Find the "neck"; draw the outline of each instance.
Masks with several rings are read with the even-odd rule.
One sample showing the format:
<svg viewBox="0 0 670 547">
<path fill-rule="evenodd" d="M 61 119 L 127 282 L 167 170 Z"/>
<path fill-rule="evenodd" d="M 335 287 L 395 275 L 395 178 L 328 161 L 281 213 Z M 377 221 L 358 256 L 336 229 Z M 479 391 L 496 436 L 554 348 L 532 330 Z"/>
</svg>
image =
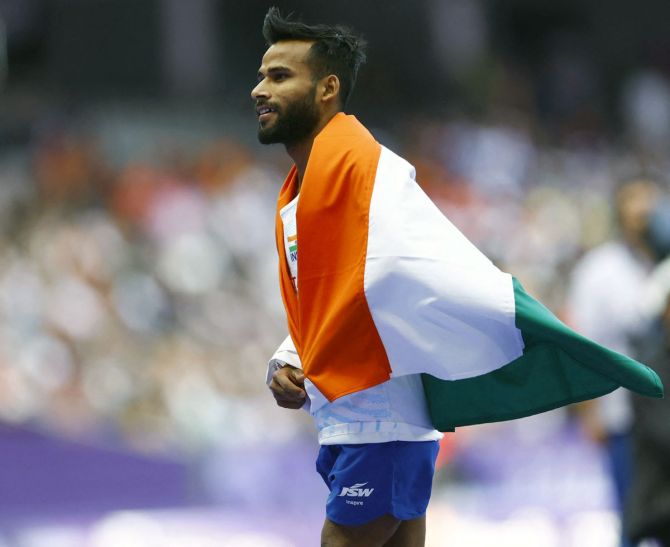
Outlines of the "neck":
<svg viewBox="0 0 670 547">
<path fill-rule="evenodd" d="M 626 237 L 625 234 L 623 240 L 628 247 L 636 256 L 649 260 L 654 260 L 654 252 L 653 248 L 644 241 L 641 237 L 634 236 L 630 236 Z"/>
<path fill-rule="evenodd" d="M 321 131 L 338 112 L 336 112 L 322 118 L 309 137 L 304 140 L 294 144 L 286 144 L 286 149 L 288 154 L 292 159 L 296 166 L 298 177 L 298 192 L 300 189 L 311 151 L 314 140 Z"/>
<path fill-rule="evenodd" d="M 299 191 L 303 178 L 313 144 L 315 136 L 313 136 L 308 139 L 292 145 L 286 145 L 286 149 L 288 154 L 292 159 L 296 166 L 298 179 L 298 191 Z"/>
</svg>

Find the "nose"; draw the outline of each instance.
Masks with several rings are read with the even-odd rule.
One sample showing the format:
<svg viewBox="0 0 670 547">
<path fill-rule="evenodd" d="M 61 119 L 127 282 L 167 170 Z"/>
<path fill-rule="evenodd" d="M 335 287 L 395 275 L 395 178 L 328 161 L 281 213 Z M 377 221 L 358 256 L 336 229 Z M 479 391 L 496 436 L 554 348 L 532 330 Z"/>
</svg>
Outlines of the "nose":
<svg viewBox="0 0 670 547">
<path fill-rule="evenodd" d="M 252 100 L 257 100 L 260 98 L 268 98 L 269 94 L 264 86 L 264 80 L 262 80 L 251 90 L 251 96 Z"/>
</svg>

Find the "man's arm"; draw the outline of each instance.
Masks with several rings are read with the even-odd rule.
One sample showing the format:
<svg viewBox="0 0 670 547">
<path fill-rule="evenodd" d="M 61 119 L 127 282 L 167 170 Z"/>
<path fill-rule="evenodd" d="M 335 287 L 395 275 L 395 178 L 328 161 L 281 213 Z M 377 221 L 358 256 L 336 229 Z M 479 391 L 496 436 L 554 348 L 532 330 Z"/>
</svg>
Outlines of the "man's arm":
<svg viewBox="0 0 670 547">
<path fill-rule="evenodd" d="M 276 371 L 288 365 L 289 366 L 300 369 L 302 368 L 300 358 L 293 342 L 289 334 L 280 345 L 273 355 L 268 364 L 266 379 L 266 384 L 270 387 L 273 375 Z"/>
<path fill-rule="evenodd" d="M 284 408 L 295 409 L 301 408 L 305 405 L 307 398 L 304 386 L 304 375 L 301 369 L 301 362 L 291 338 L 289 335 L 279 347 L 268 364 L 266 383 L 270 389 L 278 405 Z"/>
</svg>

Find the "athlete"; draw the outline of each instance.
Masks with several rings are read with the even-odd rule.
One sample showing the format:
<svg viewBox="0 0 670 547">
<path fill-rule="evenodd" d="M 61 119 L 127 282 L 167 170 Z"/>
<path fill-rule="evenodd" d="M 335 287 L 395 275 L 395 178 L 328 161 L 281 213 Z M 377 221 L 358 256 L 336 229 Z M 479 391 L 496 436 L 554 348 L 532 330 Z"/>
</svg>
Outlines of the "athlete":
<svg viewBox="0 0 670 547">
<path fill-rule="evenodd" d="M 308 408 L 316 421 L 321 447 L 317 462 L 317 469 L 330 489 L 322 535 L 322 546 L 420 546 L 425 544 L 425 513 L 430 495 L 440 433 L 431 426 L 420 378 L 417 374 L 401 376 L 337 398 L 330 402 L 302 372 L 300 359 L 292 339 L 288 337 L 273 359 L 268 374 L 269 387 L 279 406 L 292 409 Z M 353 117 L 344 115 L 343 110 L 352 92 L 360 65 L 365 61 L 365 42 L 343 26 L 310 25 L 282 17 L 277 8 L 271 8 L 264 19 L 263 35 L 269 46 L 258 71 L 258 82 L 251 94 L 258 119 L 258 139 L 263 144 L 282 143 L 295 164 L 282 191 L 286 203 L 280 211 L 278 240 L 281 244 L 280 264 L 289 271 L 282 289 L 285 299 L 296 298 L 304 286 L 298 280 L 298 248 L 300 244 L 296 218 L 297 205 L 316 136 L 328 130 L 347 154 L 352 141 L 339 133 L 366 131 Z M 354 156 L 350 169 L 365 169 Z M 304 253 L 310 249 L 300 247 L 301 264 L 307 263 Z M 319 171 L 310 174 L 310 183 L 320 179 Z M 358 355 L 350 353 L 348 359 L 355 363 Z M 319 165 L 310 163 L 310 170 L 319 170 Z M 319 182 L 328 187 L 328 179 Z"/>
</svg>

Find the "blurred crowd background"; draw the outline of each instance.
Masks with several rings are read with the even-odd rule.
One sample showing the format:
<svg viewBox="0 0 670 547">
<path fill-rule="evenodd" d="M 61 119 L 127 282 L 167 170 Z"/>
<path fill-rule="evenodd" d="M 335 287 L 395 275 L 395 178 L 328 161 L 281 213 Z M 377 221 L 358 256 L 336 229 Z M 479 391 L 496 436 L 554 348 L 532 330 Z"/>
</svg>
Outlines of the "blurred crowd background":
<svg viewBox="0 0 670 547">
<path fill-rule="evenodd" d="M 257 145 L 250 92 L 264 47 L 260 31 L 264 12 L 273 4 L 311 21 L 348 23 L 368 37 L 369 53 L 349 109 L 385 144 L 415 164 L 420 183 L 452 221 L 493 260 L 569 323 L 570 276 L 584 254 L 616 235 L 615 189 L 627 178 L 644 176 L 663 182 L 670 173 L 670 8 L 668 1 L 430 0 L 343 1 L 121 0 L 0 0 L 0 453 L 0 545 L 28 547 L 47 545 L 171 545 L 167 530 L 177 517 L 126 512 L 99 523 L 111 511 L 183 506 L 184 528 L 201 535 L 179 545 L 313 545 L 319 531 L 324 490 L 311 476 L 315 447 L 310 417 L 276 408 L 264 384 L 266 361 L 287 332 L 277 286 L 273 233 L 275 196 L 289 164 L 282 148 Z M 435 545 L 491 545 L 487 530 L 503 545 L 615 547 L 620 523 L 603 448 L 588 434 L 578 411 L 567 409 L 514 423 L 466 429 L 444 439 L 429 536 Z M 104 464 L 90 471 L 90 481 L 99 481 L 97 504 L 84 496 L 75 504 L 61 484 L 45 504 L 28 497 L 35 465 L 51 473 L 73 473 L 62 451 L 49 456 L 53 443 L 70 443 L 93 460 L 102 453 L 177 465 L 184 489 L 166 501 L 155 484 L 156 497 L 105 499 Z M 305 517 L 301 532 L 275 518 L 283 513 Z M 11 457 L 30 447 L 42 452 L 29 465 Z M 228 522 L 250 523 L 231 536 Z M 207 517 L 186 513 L 197 505 Z M 143 542 L 126 530 L 143 530 Z"/>
</svg>

